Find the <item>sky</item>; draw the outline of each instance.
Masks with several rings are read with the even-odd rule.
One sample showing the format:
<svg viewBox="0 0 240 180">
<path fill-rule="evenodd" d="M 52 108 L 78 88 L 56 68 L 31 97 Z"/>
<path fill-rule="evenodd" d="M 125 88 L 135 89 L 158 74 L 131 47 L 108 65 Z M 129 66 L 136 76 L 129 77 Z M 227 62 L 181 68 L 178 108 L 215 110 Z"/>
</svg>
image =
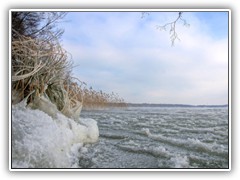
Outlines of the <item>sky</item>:
<svg viewBox="0 0 240 180">
<path fill-rule="evenodd" d="M 65 18 L 62 26 L 65 31 L 62 38 L 63 47 L 71 54 L 75 67 L 72 72 L 74 76 L 87 83 L 88 87 L 92 86 L 95 90 L 101 90 L 108 93 L 115 92 L 127 102 L 136 103 L 158 103 L 181 104 L 191 104 L 195 105 L 204 104 L 208 105 L 213 104 L 228 104 L 228 12 L 184 12 L 182 16 L 190 26 L 184 26 L 183 22 L 179 21 L 176 26 L 176 31 L 180 40 L 176 40 L 174 46 L 171 46 L 171 41 L 169 32 L 169 28 L 161 31 L 155 27 L 174 21 L 178 17 L 178 12 L 152 12 L 142 18 L 142 12 L 69 12 Z"/>
</svg>

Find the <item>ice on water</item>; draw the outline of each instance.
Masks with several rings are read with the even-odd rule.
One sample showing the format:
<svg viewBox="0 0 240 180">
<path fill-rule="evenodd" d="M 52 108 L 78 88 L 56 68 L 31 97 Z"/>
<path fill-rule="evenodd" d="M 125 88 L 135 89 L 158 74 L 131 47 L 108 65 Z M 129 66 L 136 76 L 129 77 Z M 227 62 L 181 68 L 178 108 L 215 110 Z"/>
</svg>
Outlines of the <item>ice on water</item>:
<svg viewBox="0 0 240 180">
<path fill-rule="evenodd" d="M 100 132 L 100 141 L 95 145 L 93 150 L 89 152 L 95 161 L 89 166 L 84 166 L 90 168 L 228 168 L 228 123 L 227 108 L 138 108 L 130 108 L 126 109 L 102 111 L 91 111 L 82 113 L 82 117 L 90 117 L 98 121 Z"/>
</svg>

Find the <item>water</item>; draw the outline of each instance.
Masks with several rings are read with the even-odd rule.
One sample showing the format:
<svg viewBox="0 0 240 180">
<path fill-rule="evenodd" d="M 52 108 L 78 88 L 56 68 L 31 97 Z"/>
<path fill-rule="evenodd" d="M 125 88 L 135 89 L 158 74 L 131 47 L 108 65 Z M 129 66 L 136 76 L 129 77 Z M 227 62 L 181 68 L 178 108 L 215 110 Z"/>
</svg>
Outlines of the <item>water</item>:
<svg viewBox="0 0 240 180">
<path fill-rule="evenodd" d="M 82 168 L 212 168 L 228 168 L 229 161 L 228 146 L 228 108 L 170 108 L 130 107 L 125 109 L 92 110 L 82 112 L 81 117 L 86 118 L 91 118 L 97 121 L 100 135 L 99 140 L 96 144 L 88 145 L 79 152 L 79 167 Z"/>
</svg>

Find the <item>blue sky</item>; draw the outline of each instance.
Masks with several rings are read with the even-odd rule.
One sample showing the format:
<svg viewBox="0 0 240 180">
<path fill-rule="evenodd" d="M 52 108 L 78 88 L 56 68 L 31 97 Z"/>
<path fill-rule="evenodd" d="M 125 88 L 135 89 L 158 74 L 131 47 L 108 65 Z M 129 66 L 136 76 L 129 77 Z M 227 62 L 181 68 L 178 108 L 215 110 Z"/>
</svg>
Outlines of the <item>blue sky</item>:
<svg viewBox="0 0 240 180">
<path fill-rule="evenodd" d="M 228 14 L 225 12 L 184 12 L 183 16 L 191 26 L 189 27 L 184 26 L 179 22 L 176 28 L 180 41 L 176 41 L 174 47 L 171 46 L 171 42 L 168 30 L 166 31 L 160 31 L 156 29 L 156 25 L 162 25 L 175 19 L 179 13 L 175 12 L 153 12 L 141 19 L 141 12 L 70 12 L 65 18 L 66 22 L 62 24 L 65 30 L 62 40 L 62 44 L 67 51 L 72 54 L 74 64 L 78 66 L 74 68 L 73 75 L 86 82 L 89 88 L 91 86 L 97 90 L 102 90 L 109 93 L 116 92 L 128 102 L 139 103 L 172 103 L 195 104 L 228 104 Z"/>
</svg>

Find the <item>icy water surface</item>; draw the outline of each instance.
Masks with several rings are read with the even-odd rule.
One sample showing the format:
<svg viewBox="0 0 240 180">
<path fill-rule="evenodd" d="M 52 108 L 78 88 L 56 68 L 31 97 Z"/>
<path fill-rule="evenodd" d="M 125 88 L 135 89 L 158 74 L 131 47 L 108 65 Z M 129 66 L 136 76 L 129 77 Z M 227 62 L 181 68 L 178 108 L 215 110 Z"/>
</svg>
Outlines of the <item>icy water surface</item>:
<svg viewBox="0 0 240 180">
<path fill-rule="evenodd" d="M 228 108 L 156 108 L 130 107 L 125 109 L 95 110 L 83 111 L 80 117 L 87 118 L 91 118 L 97 121 L 100 135 L 99 140 L 95 145 L 85 145 L 88 147 L 80 153 L 79 164 L 80 168 L 212 168 L 228 168 Z"/>
</svg>

